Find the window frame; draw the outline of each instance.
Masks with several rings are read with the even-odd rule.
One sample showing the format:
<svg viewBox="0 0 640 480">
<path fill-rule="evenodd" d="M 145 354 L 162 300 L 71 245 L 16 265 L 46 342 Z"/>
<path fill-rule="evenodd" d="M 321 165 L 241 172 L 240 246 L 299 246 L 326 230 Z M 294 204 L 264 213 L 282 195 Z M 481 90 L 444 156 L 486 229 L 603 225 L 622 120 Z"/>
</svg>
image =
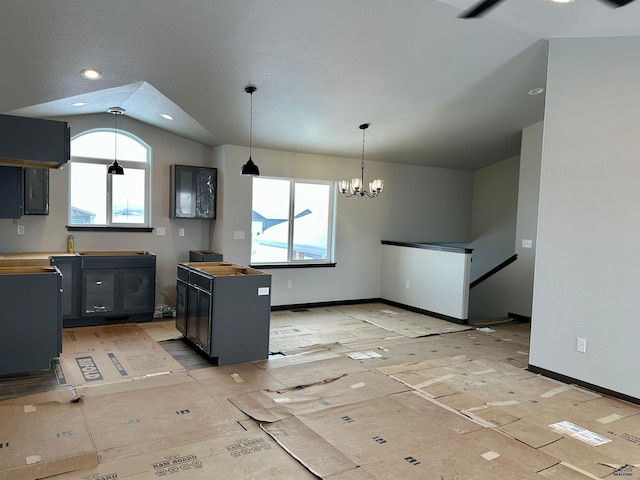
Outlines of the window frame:
<svg viewBox="0 0 640 480">
<path fill-rule="evenodd" d="M 274 268 L 319 267 L 333 267 L 336 265 L 335 260 L 335 229 L 337 213 L 337 190 L 335 181 L 315 179 L 306 179 L 286 177 L 262 176 L 252 179 L 270 179 L 289 182 L 289 199 L 288 218 L 285 222 L 288 224 L 287 241 L 287 260 L 275 262 L 252 261 L 250 251 L 250 266 L 263 269 Z M 328 186 L 329 190 L 327 197 L 328 205 L 327 232 L 326 236 L 327 242 L 327 250 L 326 259 L 293 259 L 294 244 L 293 240 L 295 232 L 295 192 L 296 184 L 307 184 Z M 252 181 L 251 213 L 253 214 L 254 182 Z M 251 246 L 253 243 L 253 224 L 251 230 Z"/>
<path fill-rule="evenodd" d="M 106 224 L 71 224 L 72 209 L 71 198 L 72 192 L 71 177 L 72 163 L 110 166 L 114 158 L 89 157 L 77 155 L 70 155 L 68 180 L 69 182 L 68 195 L 67 230 L 116 231 L 152 231 L 151 222 L 152 216 L 151 212 L 152 196 L 151 188 L 152 182 L 152 170 L 151 166 L 152 156 L 151 146 L 135 135 L 125 130 L 118 129 L 117 134 L 128 137 L 143 147 L 146 152 L 146 161 L 135 161 L 117 158 L 118 164 L 122 166 L 126 173 L 127 169 L 144 171 L 144 186 L 145 190 L 144 201 L 144 221 L 140 223 L 111 222 L 113 207 L 112 201 L 113 193 L 113 175 L 107 174 L 105 169 L 107 194 L 106 211 Z M 79 133 L 71 138 L 71 144 L 78 138 L 95 133 L 100 133 L 104 132 L 114 134 L 114 130 L 110 128 L 94 128 Z"/>
</svg>

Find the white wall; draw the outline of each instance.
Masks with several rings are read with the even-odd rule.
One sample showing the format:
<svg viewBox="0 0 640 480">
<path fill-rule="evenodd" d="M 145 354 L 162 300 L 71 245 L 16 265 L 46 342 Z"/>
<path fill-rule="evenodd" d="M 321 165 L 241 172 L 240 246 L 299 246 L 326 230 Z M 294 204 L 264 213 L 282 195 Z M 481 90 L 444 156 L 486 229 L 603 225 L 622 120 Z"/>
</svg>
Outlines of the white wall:
<svg viewBox="0 0 640 480">
<path fill-rule="evenodd" d="M 382 245 L 382 270 L 381 281 L 382 285 L 381 298 L 465 321 L 468 319 L 469 289 L 471 254 L 395 245 Z"/>
<path fill-rule="evenodd" d="M 267 270 L 272 276 L 272 305 L 291 305 L 308 303 L 380 298 L 381 240 L 418 241 L 468 241 L 470 232 L 473 172 L 366 161 L 365 179 L 382 178 L 385 182 L 385 188 L 381 196 L 374 199 L 362 198 L 343 198 L 340 194 L 337 203 L 336 246 L 336 268 L 292 268 Z M 251 199 L 251 178 L 239 176 L 241 165 L 248 160 L 248 148 L 228 145 L 214 150 L 222 184 L 219 215 L 214 228 L 212 249 L 223 253 L 225 260 L 242 264 L 250 263 Z M 252 155 L 262 175 L 311 179 L 338 180 L 352 177 L 359 172 L 360 160 L 259 149 L 253 148 Z M 234 231 L 244 231 L 244 240 L 234 240 Z M 292 288 L 287 288 L 287 280 L 292 280 Z"/>
<path fill-rule="evenodd" d="M 173 220 L 169 218 L 169 169 L 170 164 L 204 165 L 211 166 L 211 149 L 191 141 L 124 116 L 119 119 L 118 128 L 134 134 L 152 147 L 152 227 L 166 227 L 166 236 L 158 237 L 155 231 L 148 233 L 67 231 L 68 193 L 68 168 L 50 170 L 50 214 L 46 216 L 24 216 L 15 223 L 25 226 L 25 235 L 18 235 L 13 219 L 0 219 L 0 252 L 66 251 L 66 240 L 69 233 L 74 235 L 75 249 L 79 251 L 94 250 L 147 250 L 157 254 L 157 302 L 173 305 L 175 300 L 175 279 L 177 262 L 188 260 L 190 250 L 200 250 L 209 248 L 209 231 L 210 221 L 179 219 Z M 113 128 L 113 115 L 101 114 L 58 118 L 69 123 L 72 137 L 86 130 L 100 127 Z M 185 228 L 185 237 L 178 237 L 178 228 Z"/>
<path fill-rule="evenodd" d="M 534 288 L 530 359 L 532 365 L 640 399 L 640 382 L 638 378 L 640 323 L 638 319 L 638 287 L 640 283 L 640 256 L 636 251 L 640 235 L 638 208 L 640 201 L 639 177 L 640 97 L 637 90 L 640 83 L 640 37 L 622 38 L 551 39 L 540 187 L 539 217 Z M 575 344 L 578 337 L 587 339 L 587 353 L 577 353 Z"/>
</svg>

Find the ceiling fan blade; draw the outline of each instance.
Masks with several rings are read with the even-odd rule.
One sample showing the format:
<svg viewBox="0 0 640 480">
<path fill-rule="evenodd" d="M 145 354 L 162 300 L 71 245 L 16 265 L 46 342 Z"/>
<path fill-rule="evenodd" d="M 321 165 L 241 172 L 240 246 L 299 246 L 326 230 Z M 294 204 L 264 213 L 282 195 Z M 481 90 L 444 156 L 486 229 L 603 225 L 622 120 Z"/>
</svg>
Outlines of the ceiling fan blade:
<svg viewBox="0 0 640 480">
<path fill-rule="evenodd" d="M 613 4 L 615 9 L 616 8 L 619 7 L 624 6 L 632 2 L 634 0 L 603 0 L 607 3 Z"/>
<path fill-rule="evenodd" d="M 482 15 L 496 4 L 503 0 L 484 0 L 475 5 L 474 7 L 463 13 L 458 18 L 474 18 Z"/>
</svg>

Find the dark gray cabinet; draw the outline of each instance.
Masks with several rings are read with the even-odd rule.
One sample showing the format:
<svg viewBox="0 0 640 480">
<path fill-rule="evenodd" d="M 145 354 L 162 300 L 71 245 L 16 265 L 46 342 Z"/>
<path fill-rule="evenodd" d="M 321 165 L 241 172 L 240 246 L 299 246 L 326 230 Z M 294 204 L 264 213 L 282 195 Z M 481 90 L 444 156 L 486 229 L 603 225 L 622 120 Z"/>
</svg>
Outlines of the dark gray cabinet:
<svg viewBox="0 0 640 480">
<path fill-rule="evenodd" d="M 0 218 L 19 218 L 23 215 L 49 215 L 49 170 L 44 168 L 31 168 L 0 166 Z"/>
<path fill-rule="evenodd" d="M 148 252 L 130 252 L 115 251 L 111 252 L 82 252 L 72 255 L 51 256 L 51 264 L 59 267 L 63 274 L 63 284 L 62 307 L 64 327 L 70 327 L 106 324 L 104 323 L 131 321 L 152 321 L 155 308 L 155 292 L 156 256 Z"/>
<path fill-rule="evenodd" d="M 49 169 L 45 168 L 33 168 L 29 167 L 24 169 L 24 215 L 49 215 Z"/>
<path fill-rule="evenodd" d="M 68 162 L 70 158 L 70 131 L 67 122 L 7 115 L 0 115 L 0 130 L 2 137 L 0 144 L 0 165 L 23 167 L 29 166 L 34 167 L 58 168 Z"/>
<path fill-rule="evenodd" d="M 270 299 L 271 275 L 245 266 L 222 262 L 191 262 L 178 265 L 177 279 L 176 328 L 195 346 L 219 365 L 224 365 L 266 359 L 269 353 Z"/>
<path fill-rule="evenodd" d="M 112 315 L 116 312 L 117 292 L 117 283 L 118 270 L 104 268 L 100 269 L 82 269 L 82 315 L 85 316 L 100 315 L 98 316 Z"/>
<path fill-rule="evenodd" d="M 19 167 L 0 166 L 0 218 L 12 218 L 16 219 L 21 217 L 23 212 L 24 188 L 24 169 Z"/>
<path fill-rule="evenodd" d="M 170 165 L 170 218 L 199 219 L 216 219 L 217 172 L 217 168 L 213 168 L 182 165 Z"/>
<path fill-rule="evenodd" d="M 61 290 L 62 286 L 62 274 L 54 267 L 0 267 L 0 301 L 2 305 L 3 313 L 0 317 L 0 327 L 2 331 L 0 338 L 0 375 L 13 374 L 50 369 L 51 359 L 59 356 L 62 350 Z M 37 292 L 37 301 L 34 301 L 34 292 Z"/>
<path fill-rule="evenodd" d="M 67 320 L 74 319 L 80 317 L 79 300 L 80 285 L 79 276 L 80 259 L 75 255 L 63 255 L 59 256 L 54 256 L 50 257 L 51 266 L 56 266 L 63 276 L 62 285 L 62 290 L 61 305 L 63 322 Z"/>
</svg>

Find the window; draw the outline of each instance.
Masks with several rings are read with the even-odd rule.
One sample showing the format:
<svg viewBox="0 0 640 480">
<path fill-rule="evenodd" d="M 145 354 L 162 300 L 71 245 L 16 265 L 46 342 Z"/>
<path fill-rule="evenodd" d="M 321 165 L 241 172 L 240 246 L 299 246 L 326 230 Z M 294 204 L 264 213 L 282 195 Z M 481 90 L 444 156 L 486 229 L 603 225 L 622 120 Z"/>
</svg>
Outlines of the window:
<svg viewBox="0 0 640 480">
<path fill-rule="evenodd" d="M 149 227 L 149 216 L 150 179 L 149 170 L 151 150 L 149 146 L 135 137 L 121 130 L 116 133 L 112 130 L 93 130 L 75 137 L 71 142 L 69 213 L 69 226 L 128 227 Z M 107 168 L 115 158 L 125 171 L 125 175 L 107 175 Z"/>
<path fill-rule="evenodd" d="M 320 264 L 333 262 L 333 234 L 335 197 L 333 183 L 329 182 L 261 177 L 253 177 L 251 264 Z"/>
</svg>

